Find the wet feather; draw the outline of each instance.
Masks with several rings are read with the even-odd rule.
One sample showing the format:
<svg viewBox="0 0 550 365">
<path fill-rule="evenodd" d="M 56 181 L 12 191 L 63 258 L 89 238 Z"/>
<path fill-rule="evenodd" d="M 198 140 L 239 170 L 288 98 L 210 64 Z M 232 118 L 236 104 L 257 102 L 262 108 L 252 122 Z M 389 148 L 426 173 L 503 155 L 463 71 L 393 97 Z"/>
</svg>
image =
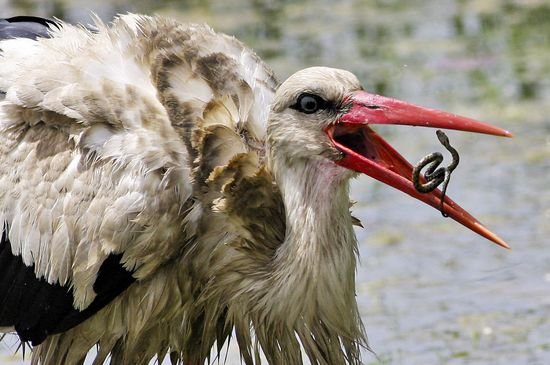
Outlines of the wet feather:
<svg viewBox="0 0 550 365">
<path fill-rule="evenodd" d="M 351 173 L 320 158 L 335 153 L 314 131 L 283 111 L 299 88 L 324 77 L 336 78 L 342 89 L 327 90 L 334 95 L 360 86 L 352 75 L 321 68 L 308 70 L 281 86 L 269 114 L 278 83 L 269 68 L 241 42 L 200 25 L 184 25 L 165 18 L 124 15 L 108 26 L 96 20 L 97 33 L 65 24 L 52 31 L 52 39 L 1 41 L 0 86 L 6 96 L 0 103 L 0 187 L 0 217 L 10 225 L 9 237 L 14 253 L 22 256 L 27 265 L 36 264 L 36 275 L 52 283 L 70 284 L 75 308 L 86 309 L 95 298 L 94 282 L 101 266 L 110 254 L 122 254 L 122 263 L 137 281 L 95 315 L 65 332 L 50 336 L 33 351 L 33 364 L 81 364 L 89 350 L 98 345 L 95 365 L 110 357 L 115 364 L 147 364 L 152 357 L 170 355 L 173 362 L 203 363 L 235 334 L 244 364 L 258 364 L 262 352 L 271 364 L 302 364 L 302 351 L 313 364 L 360 364 L 360 346 L 367 344 L 355 300 L 355 266 L 357 250 L 350 213 L 347 181 Z M 56 141 L 53 149 L 39 146 L 45 141 Z"/>
</svg>

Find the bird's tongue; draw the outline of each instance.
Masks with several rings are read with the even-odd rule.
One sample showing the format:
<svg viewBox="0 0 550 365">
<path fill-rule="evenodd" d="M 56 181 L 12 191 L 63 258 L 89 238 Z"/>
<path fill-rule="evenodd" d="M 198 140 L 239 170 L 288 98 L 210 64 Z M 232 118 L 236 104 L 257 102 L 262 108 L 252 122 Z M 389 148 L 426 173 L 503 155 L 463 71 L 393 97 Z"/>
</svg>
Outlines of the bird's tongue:
<svg viewBox="0 0 550 365">
<path fill-rule="evenodd" d="M 345 154 L 344 158 L 337 162 L 342 166 L 368 175 L 380 181 L 406 193 L 439 210 L 442 207 L 445 214 L 484 237 L 503 247 L 509 247 L 503 240 L 484 226 L 471 215 L 445 195 L 441 206 L 442 194 L 440 190 L 436 189 L 428 193 L 422 193 L 416 190 L 412 181 L 412 165 L 381 137 L 370 128 L 367 124 L 402 124 L 461 130 L 505 136 L 512 136 L 508 132 L 496 127 L 467 118 L 460 117 L 449 113 L 420 107 L 400 101 L 376 95 L 372 95 L 361 91 L 353 95 L 351 108 L 348 113 L 342 116 L 339 123 L 328 128 L 327 133 L 335 146 Z"/>
</svg>

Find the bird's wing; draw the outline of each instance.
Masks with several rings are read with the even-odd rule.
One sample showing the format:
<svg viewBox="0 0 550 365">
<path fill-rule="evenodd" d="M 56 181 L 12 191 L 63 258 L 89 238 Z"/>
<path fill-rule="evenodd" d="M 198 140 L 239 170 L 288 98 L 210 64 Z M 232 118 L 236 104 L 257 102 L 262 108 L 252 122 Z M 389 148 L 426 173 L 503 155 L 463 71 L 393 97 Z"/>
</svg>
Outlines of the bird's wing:
<svg viewBox="0 0 550 365">
<path fill-rule="evenodd" d="M 128 108 L 118 113 L 154 113 L 160 124 L 167 121 L 160 105 L 143 106 L 138 104 L 155 91 L 146 83 L 136 90 L 131 101 L 121 85 L 89 70 L 80 68 L 76 50 L 90 34 L 81 29 L 67 27 L 64 42 L 57 42 L 53 39 L 35 39 L 50 37 L 49 22 L 30 18 L 15 18 L 3 22 L 0 61 L 0 88 L 5 96 L 0 103 L 0 223 L 3 227 L 0 249 L 0 327 L 13 326 L 23 339 L 38 343 L 49 333 L 60 332 L 77 324 L 97 311 L 121 292 L 139 275 L 144 276 L 162 262 L 155 262 L 153 248 L 138 253 L 136 247 L 145 245 L 146 237 L 176 222 L 168 202 L 187 200 L 186 185 L 168 188 L 175 174 L 183 174 L 176 159 L 185 159 L 184 153 L 175 146 L 171 157 L 162 144 L 177 144 L 175 134 L 166 138 L 143 126 L 128 127 L 122 124 L 114 108 Z M 160 257 L 173 255 L 175 249 L 160 246 Z M 159 236 L 169 237 L 176 234 L 171 226 Z M 147 152 L 147 145 L 158 142 L 158 146 Z M 157 197 L 155 188 L 166 187 Z M 109 95 L 103 88 L 113 86 Z M 114 101 L 110 97 L 127 99 Z"/>
<path fill-rule="evenodd" d="M 103 307 L 136 280 L 146 280 L 159 267 L 181 253 L 184 245 L 197 231 L 200 208 L 219 214 L 237 210 L 242 215 L 255 213 L 244 209 L 244 197 L 255 191 L 269 192 L 274 188 L 269 174 L 260 168 L 264 154 L 265 125 L 270 101 L 276 83 L 269 70 L 254 54 L 233 38 L 217 35 L 205 26 L 183 26 L 156 18 L 126 15 L 109 28 L 97 21 L 97 32 L 59 23 L 53 28 L 49 22 L 30 18 L 0 21 L 0 139 L 0 224 L 4 225 L 0 247 L 0 328 L 14 326 L 22 339 L 40 343 L 48 334 L 61 332 L 78 324 Z M 267 197 L 267 205 L 256 196 L 256 205 L 265 205 L 270 212 L 280 208 L 280 199 Z M 231 188 L 237 181 L 247 181 L 255 190 Z M 247 230 L 254 230 L 241 222 L 233 222 Z M 207 191 L 214 186 L 218 189 L 214 194 Z"/>
</svg>

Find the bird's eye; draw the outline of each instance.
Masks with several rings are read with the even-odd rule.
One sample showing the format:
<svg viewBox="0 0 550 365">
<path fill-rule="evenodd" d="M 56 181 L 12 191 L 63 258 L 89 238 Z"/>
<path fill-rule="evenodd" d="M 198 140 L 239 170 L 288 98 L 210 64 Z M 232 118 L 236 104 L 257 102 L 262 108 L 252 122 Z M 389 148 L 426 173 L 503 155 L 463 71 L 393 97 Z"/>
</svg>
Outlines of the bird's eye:
<svg viewBox="0 0 550 365">
<path fill-rule="evenodd" d="M 299 111 L 307 114 L 311 114 L 316 112 L 321 109 L 325 109 L 327 105 L 327 102 L 319 96 L 305 93 L 306 94 L 301 94 L 298 98 L 297 103 L 292 107 Z"/>
</svg>

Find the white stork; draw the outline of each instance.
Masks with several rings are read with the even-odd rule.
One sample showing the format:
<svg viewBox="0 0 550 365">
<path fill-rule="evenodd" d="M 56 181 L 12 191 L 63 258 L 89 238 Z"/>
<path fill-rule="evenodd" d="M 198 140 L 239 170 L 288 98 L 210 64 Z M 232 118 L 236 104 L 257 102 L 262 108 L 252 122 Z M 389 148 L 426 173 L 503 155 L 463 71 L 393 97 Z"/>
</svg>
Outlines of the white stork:
<svg viewBox="0 0 550 365">
<path fill-rule="evenodd" d="M 0 328 L 35 346 L 32 356 L 34 365 L 82 364 L 89 350 L 97 346 L 94 364 L 147 364 L 151 359 L 169 354 L 173 363 L 202 364 L 234 334 L 244 364 L 259 364 L 262 352 L 270 364 L 302 364 L 302 351 L 312 364 L 360 364 L 360 348 L 367 344 L 355 297 L 357 243 L 352 226 L 348 181 L 362 172 L 439 209 L 441 192 L 419 193 L 411 181 L 412 166 L 368 126 L 375 124 L 407 124 L 509 136 L 509 132 L 474 120 L 367 93 L 354 75 L 346 71 L 321 67 L 302 69 L 279 85 L 268 66 L 239 41 L 202 25 L 182 24 L 160 17 L 123 15 L 108 26 L 97 20 L 94 30 L 33 18 L 14 18 L 0 21 L 0 221 L 4 225 L 0 247 Z M 502 246 L 507 245 L 446 196 L 443 209 L 455 220 Z"/>
</svg>

